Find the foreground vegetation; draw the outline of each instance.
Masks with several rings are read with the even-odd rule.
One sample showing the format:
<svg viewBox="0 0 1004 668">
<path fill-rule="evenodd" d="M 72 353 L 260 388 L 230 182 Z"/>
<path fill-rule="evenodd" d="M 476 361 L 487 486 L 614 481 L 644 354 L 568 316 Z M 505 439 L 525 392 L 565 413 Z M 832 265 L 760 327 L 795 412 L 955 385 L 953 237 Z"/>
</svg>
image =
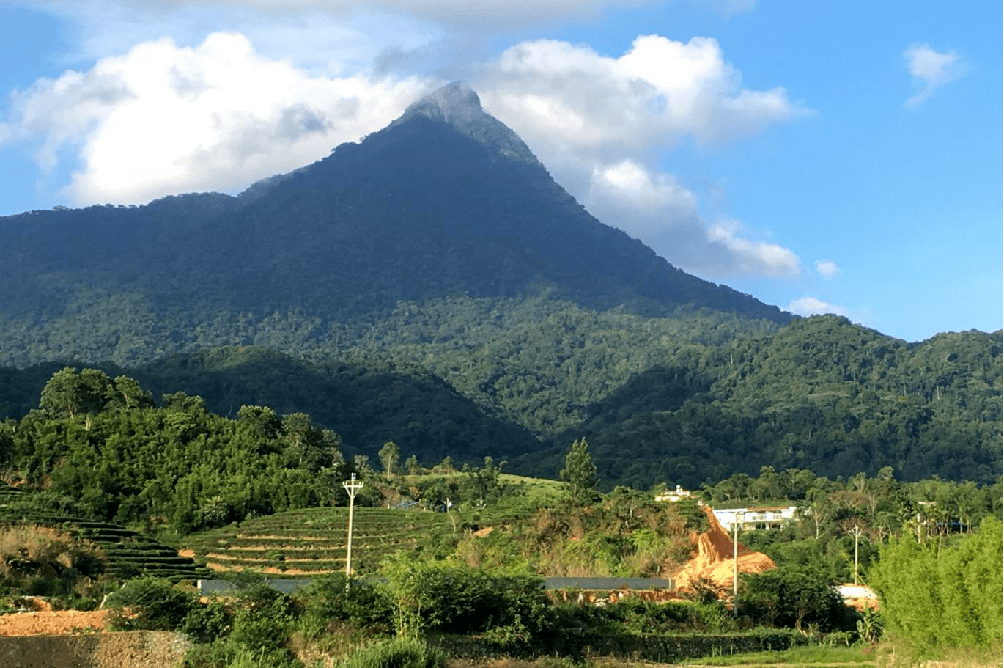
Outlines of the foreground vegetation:
<svg viewBox="0 0 1004 668">
<path fill-rule="evenodd" d="M 160 580 L 134 579 L 112 597 L 117 628 L 181 629 L 198 643 L 188 658 L 188 666 L 233 666 L 253 655 L 264 666 L 296 666 L 307 657 L 328 656 L 352 666 L 441 665 L 447 656 L 477 659 L 502 655 L 516 657 L 563 656 L 579 661 L 592 656 L 618 655 L 661 662 L 700 661 L 712 665 L 822 665 L 867 663 L 898 650 L 900 663 L 956 655 L 967 650 L 973 655 L 990 656 L 1001 647 L 1001 604 L 997 587 L 969 587 L 962 598 L 935 600 L 948 589 L 929 588 L 894 555 L 918 550 L 894 541 L 874 566 L 874 579 L 882 595 L 882 613 L 857 613 L 843 605 L 834 590 L 817 574 L 783 565 L 776 571 L 744 577 L 741 594 L 732 610 L 714 598 L 656 603 L 628 597 L 602 607 L 555 601 L 546 595 L 539 577 L 516 571 L 470 567 L 457 560 L 388 559 L 384 565 L 385 584 L 348 579 L 340 573 L 315 578 L 311 586 L 288 596 L 246 576 L 238 578 L 236 594 L 206 601 Z M 948 582 L 1001 583 L 1000 520 L 988 520 L 980 531 L 942 552 L 925 551 L 934 562 L 917 566 L 928 576 L 932 567 Z M 892 641 L 876 645 L 885 623 Z M 917 626 L 915 619 L 927 619 L 932 626 Z"/>
<path fill-rule="evenodd" d="M 0 491 L 0 593 L 8 610 L 25 594 L 45 595 L 64 606 L 95 607 L 108 592 L 117 629 L 179 629 L 196 642 L 187 664 L 193 668 L 236 666 L 299 666 L 326 655 L 353 666 L 442 665 L 446 657 L 561 656 L 577 661 L 596 655 L 636 656 L 655 661 L 767 651 L 815 652 L 820 647 L 871 648 L 886 632 L 902 658 L 934 658 L 965 649 L 986 653 L 1001 643 L 1001 603 L 988 583 L 1001 582 L 1001 487 L 940 481 L 899 482 L 891 468 L 832 481 L 805 470 L 762 467 L 756 477 L 740 473 L 703 486 L 697 496 L 717 505 L 795 504 L 801 508 L 794 521 L 781 529 L 742 532 L 742 542 L 771 556 L 778 568 L 742 578 L 738 598 L 708 582 L 697 582 L 685 600 L 657 603 L 639 598 L 609 598 L 606 606 L 565 602 L 570 596 L 547 596 L 542 575 L 669 576 L 693 555 L 693 535 L 708 527 L 695 498 L 675 503 L 657 503 L 652 492 L 618 487 L 604 494 L 588 440 L 578 438 L 566 449 L 559 483 L 504 474 L 505 462 L 491 459 L 456 466 L 448 456 L 430 468 L 386 440 L 372 465 L 368 457 L 345 455 L 339 437 L 302 414 L 278 415 L 270 407 L 242 406 L 233 420 L 210 413 L 199 396 L 167 395 L 159 407 L 134 379 L 66 368 L 55 373 L 43 389 L 37 411 L 0 427 L 0 456 L 9 485 Z M 159 572 L 193 564 L 136 532 L 154 532 L 221 568 L 238 588 L 230 595 L 200 600 L 188 584 L 195 571 Z M 343 574 L 348 499 L 340 483 L 353 474 L 363 485 L 355 500 L 355 572 L 378 580 L 349 579 Z M 883 612 L 855 612 L 844 605 L 834 585 L 857 577 L 876 586 Z M 269 587 L 261 575 L 312 575 L 311 586 L 288 596 Z M 144 566 L 122 570 L 131 558 Z"/>
</svg>

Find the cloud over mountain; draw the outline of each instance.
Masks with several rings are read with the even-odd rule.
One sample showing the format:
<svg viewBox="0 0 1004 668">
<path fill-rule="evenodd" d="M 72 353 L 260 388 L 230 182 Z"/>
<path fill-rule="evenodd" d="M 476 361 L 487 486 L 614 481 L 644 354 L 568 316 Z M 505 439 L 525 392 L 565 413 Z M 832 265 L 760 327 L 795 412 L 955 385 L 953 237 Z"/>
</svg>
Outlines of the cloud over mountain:
<svg viewBox="0 0 1004 668">
<path fill-rule="evenodd" d="M 785 276 L 799 274 L 797 256 L 785 247 L 741 236 L 742 226 L 731 220 L 708 220 L 699 210 L 700 197 L 658 166 L 658 152 L 690 140 L 708 146 L 739 140 L 813 113 L 790 99 L 785 89 L 754 90 L 743 87 L 741 73 L 725 60 L 721 47 L 713 38 L 695 38 L 684 44 L 655 34 L 636 38 L 628 51 L 616 59 L 587 48 L 549 39 L 518 44 L 505 51 L 478 79 L 487 110 L 515 129 L 563 184 L 603 220 L 641 239 L 678 266 L 708 276 L 750 275 Z"/>
<path fill-rule="evenodd" d="M 831 314 L 847 316 L 849 310 L 845 307 L 829 303 L 811 296 L 806 296 L 793 300 L 785 309 L 797 315 L 805 316 Z"/>
<path fill-rule="evenodd" d="M 404 106 L 428 87 L 418 79 L 378 80 L 364 76 L 332 77 L 310 75 L 289 63 L 261 58 L 242 34 L 214 33 L 196 48 L 180 47 L 168 39 L 139 44 L 121 56 L 102 59 L 87 73 L 69 71 L 56 79 L 41 79 L 30 90 L 14 94 L 13 119 L 7 126 L 13 138 L 38 142 L 37 154 L 40 164 L 51 169 L 62 150 L 79 148 L 79 164 L 63 194 L 74 204 L 110 202 L 144 202 L 162 195 L 189 191 L 238 190 L 263 177 L 297 168 L 326 154 L 334 145 L 355 139 L 390 122 Z"/>
<path fill-rule="evenodd" d="M 69 71 L 14 94 L 8 120 L 0 128 L 0 139 L 33 143 L 38 164 L 51 171 L 61 160 L 76 166 L 62 194 L 72 203 L 142 202 L 171 193 L 213 190 L 236 192 L 262 177 L 291 170 L 323 157 L 334 145 L 358 139 L 386 125 L 410 103 L 442 82 L 430 77 L 383 74 L 362 70 L 335 76 L 262 55 L 243 34 L 218 31 L 194 46 L 180 46 L 168 38 L 139 43 L 123 54 L 100 59 L 86 72 Z M 560 41 L 542 40 L 519 43 L 482 65 L 473 79 L 487 110 L 516 131 L 562 184 L 603 220 L 641 239 L 679 267 L 713 278 L 742 275 L 787 276 L 799 274 L 798 256 L 784 246 L 747 237 L 743 225 L 701 212 L 702 195 L 657 165 L 658 154 L 688 140 L 710 146 L 747 137 L 812 112 L 790 99 L 785 89 L 749 90 L 714 39 L 696 38 L 686 43 L 652 35 L 638 37 L 627 52 L 616 58 Z"/>
</svg>

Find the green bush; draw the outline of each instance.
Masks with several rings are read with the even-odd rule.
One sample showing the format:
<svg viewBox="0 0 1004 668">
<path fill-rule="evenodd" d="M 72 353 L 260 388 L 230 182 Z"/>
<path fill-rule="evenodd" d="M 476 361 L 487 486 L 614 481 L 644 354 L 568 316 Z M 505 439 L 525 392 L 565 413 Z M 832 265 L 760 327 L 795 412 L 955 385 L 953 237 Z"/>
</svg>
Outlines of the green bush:
<svg viewBox="0 0 1004 668">
<path fill-rule="evenodd" d="M 236 600 L 228 607 L 220 601 L 213 601 L 190 612 L 180 629 L 200 643 L 189 652 L 185 662 L 186 668 L 229 668 L 244 666 L 271 668 L 291 668 L 300 665 L 287 647 L 289 633 L 296 616 L 295 607 L 290 597 L 272 588 L 264 581 L 249 576 L 236 578 L 245 585 L 237 591 Z"/>
<path fill-rule="evenodd" d="M 182 668 L 300 668 L 303 666 L 284 648 L 251 648 L 235 643 L 228 639 L 223 639 L 207 645 L 196 645 L 187 653 Z"/>
<path fill-rule="evenodd" d="M 850 621 L 853 629 L 853 622 L 846 617 L 846 608 L 839 594 L 824 575 L 810 569 L 797 566 L 782 566 L 759 574 L 751 574 L 743 577 L 742 590 L 737 599 L 737 607 L 740 615 L 749 618 L 754 625 L 765 625 L 801 629 L 811 626 L 823 632 L 838 629 Z"/>
<path fill-rule="evenodd" d="M 340 664 L 338 668 L 446 668 L 446 656 L 441 650 L 429 646 L 424 640 L 408 637 L 397 637 L 392 639 L 381 641 L 358 650 Z"/>
<path fill-rule="evenodd" d="M 121 589 L 111 594 L 108 599 L 108 603 L 112 610 L 110 617 L 110 627 L 115 630 L 174 630 L 180 628 L 188 614 L 198 605 L 198 596 L 194 592 L 184 591 L 167 580 L 149 577 L 143 577 L 126 582 Z"/>
<path fill-rule="evenodd" d="M 385 587 L 376 587 L 359 580 L 349 579 L 344 573 L 334 573 L 317 577 L 310 586 L 297 592 L 295 599 L 301 605 L 300 628 L 309 637 L 315 637 L 323 632 L 333 622 L 342 622 L 355 627 L 389 632 L 393 627 L 393 605 Z"/>
<path fill-rule="evenodd" d="M 1002 641 L 1002 604 L 1001 593 L 1004 556 L 1004 534 L 1000 520 L 993 518 L 985 521 L 977 534 L 962 538 L 954 547 L 940 548 L 932 541 L 925 546 L 907 534 L 881 548 L 879 559 L 869 572 L 869 582 L 879 595 L 883 621 L 893 634 L 922 654 L 929 654 L 935 649 L 971 647 L 987 648 Z"/>
<path fill-rule="evenodd" d="M 206 603 L 197 605 L 191 609 L 183 621 L 180 630 L 198 643 L 210 643 L 219 638 L 226 637 L 231 632 L 233 617 L 231 611 L 227 609 L 223 602 L 217 599 L 212 599 Z"/>
<path fill-rule="evenodd" d="M 235 610 L 230 637 L 234 642 L 255 650 L 263 648 L 270 649 L 284 647 L 294 618 L 294 607 L 291 598 L 263 582 L 243 590 L 239 590 Z"/>
<path fill-rule="evenodd" d="M 511 640 L 522 639 L 527 642 L 541 632 L 548 623 L 548 603 L 541 578 L 535 576 L 492 573 L 449 562 L 410 562 L 400 558 L 389 567 L 389 584 L 394 603 L 398 632 L 407 633 L 418 629 L 460 634 L 481 633 L 498 628 L 495 633 Z"/>
<path fill-rule="evenodd" d="M 683 632 L 716 633 L 730 632 L 735 629 L 735 622 L 730 611 L 719 601 L 707 604 L 688 601 L 673 601 L 658 603 L 627 596 L 611 606 L 598 607 L 564 604 L 553 608 L 554 625 L 558 628 L 571 629 L 584 629 L 603 634 L 615 634 L 626 633 L 638 635 L 663 634 L 674 634 Z"/>
</svg>

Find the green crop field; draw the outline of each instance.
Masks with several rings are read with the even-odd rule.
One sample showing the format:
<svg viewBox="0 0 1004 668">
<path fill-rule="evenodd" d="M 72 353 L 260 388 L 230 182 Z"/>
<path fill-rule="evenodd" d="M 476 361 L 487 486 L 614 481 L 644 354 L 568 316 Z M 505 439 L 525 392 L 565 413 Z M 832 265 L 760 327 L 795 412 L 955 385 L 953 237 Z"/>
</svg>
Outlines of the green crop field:
<svg viewBox="0 0 1004 668">
<path fill-rule="evenodd" d="M 58 530 L 94 544 L 100 548 L 106 560 L 105 572 L 111 576 L 123 579 L 143 575 L 148 575 L 165 578 L 173 581 L 192 580 L 210 577 L 210 571 L 203 565 L 190 558 L 179 556 L 178 551 L 154 539 L 118 525 L 77 517 L 53 507 L 45 496 L 22 492 L 4 485 L 0 490 L 0 525 L 25 526 L 41 526 Z"/>
<path fill-rule="evenodd" d="M 183 546 L 216 571 L 247 570 L 285 577 L 299 577 L 344 570 L 345 565 L 348 529 L 348 509 L 327 507 L 295 510 L 264 517 L 189 536 Z M 362 575 L 375 573 L 385 557 L 402 551 L 418 555 L 427 554 L 455 532 L 454 523 L 447 514 L 425 511 L 362 507 L 354 510 L 352 564 L 354 573 Z"/>
</svg>

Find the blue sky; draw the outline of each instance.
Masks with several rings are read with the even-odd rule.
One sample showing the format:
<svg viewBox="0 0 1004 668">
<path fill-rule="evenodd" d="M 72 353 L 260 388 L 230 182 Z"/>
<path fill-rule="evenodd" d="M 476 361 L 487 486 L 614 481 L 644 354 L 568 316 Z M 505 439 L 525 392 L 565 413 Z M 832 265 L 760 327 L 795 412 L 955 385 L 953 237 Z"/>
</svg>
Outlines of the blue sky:
<svg viewBox="0 0 1004 668">
<path fill-rule="evenodd" d="M 601 220 L 641 239 L 678 267 L 800 314 L 834 312 L 893 336 L 916 342 L 944 331 L 1002 327 L 1002 7 L 1000 2 L 767 2 L 752 0 L 242 0 L 40 0 L 2 5 L 0 21 L 0 215 L 64 205 L 139 203 L 178 192 L 215 190 L 236 193 L 260 178 L 297 168 L 386 125 L 412 101 L 450 80 L 465 79 L 479 92 L 485 109 L 517 131 L 560 183 Z"/>
</svg>

